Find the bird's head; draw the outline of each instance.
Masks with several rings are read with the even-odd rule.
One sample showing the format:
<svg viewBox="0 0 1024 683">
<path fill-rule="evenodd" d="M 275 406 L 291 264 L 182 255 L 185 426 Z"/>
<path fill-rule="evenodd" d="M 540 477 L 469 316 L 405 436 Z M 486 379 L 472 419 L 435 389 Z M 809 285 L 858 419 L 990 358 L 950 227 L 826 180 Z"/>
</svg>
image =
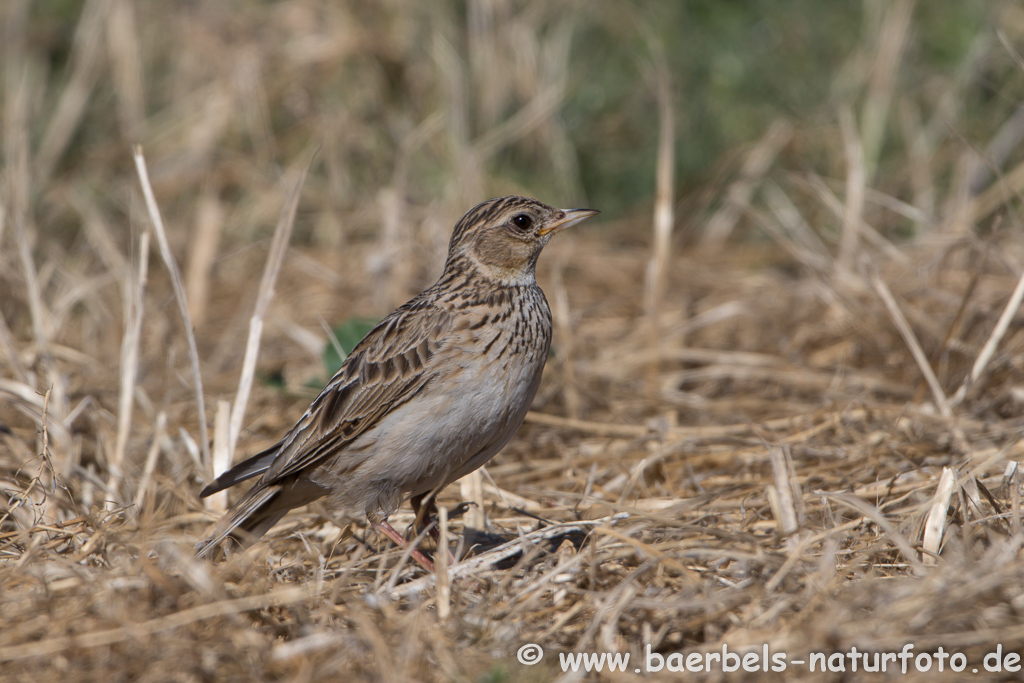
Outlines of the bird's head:
<svg viewBox="0 0 1024 683">
<path fill-rule="evenodd" d="M 456 225 L 450 243 L 446 269 L 467 260 L 485 277 L 507 284 L 520 284 L 533 281 L 536 261 L 541 251 L 553 234 L 596 215 L 599 211 L 588 209 L 558 209 L 527 197 L 508 196 L 484 201 L 465 214 Z"/>
</svg>

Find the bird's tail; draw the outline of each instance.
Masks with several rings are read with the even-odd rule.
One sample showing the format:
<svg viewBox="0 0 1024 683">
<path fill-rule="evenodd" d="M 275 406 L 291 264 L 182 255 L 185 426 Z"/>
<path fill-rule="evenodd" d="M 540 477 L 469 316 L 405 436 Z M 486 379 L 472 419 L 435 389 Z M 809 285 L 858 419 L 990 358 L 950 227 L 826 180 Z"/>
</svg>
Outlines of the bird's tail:
<svg viewBox="0 0 1024 683">
<path fill-rule="evenodd" d="M 294 506 L 274 504 L 283 489 L 278 485 L 264 486 L 256 485 L 218 523 L 210 537 L 195 545 L 196 557 L 201 558 L 208 556 L 222 541 L 230 536 L 245 547 L 259 539 L 285 515 Z"/>
</svg>

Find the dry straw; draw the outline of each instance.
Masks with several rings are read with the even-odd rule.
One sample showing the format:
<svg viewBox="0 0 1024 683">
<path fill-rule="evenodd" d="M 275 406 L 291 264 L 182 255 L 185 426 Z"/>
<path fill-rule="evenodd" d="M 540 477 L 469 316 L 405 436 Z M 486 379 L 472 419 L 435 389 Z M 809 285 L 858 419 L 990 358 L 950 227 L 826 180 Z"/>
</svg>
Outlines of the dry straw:
<svg viewBox="0 0 1024 683">
<path fill-rule="evenodd" d="M 322 505 L 294 511 L 260 544 L 215 563 L 194 561 L 192 547 L 211 522 L 196 492 L 238 452 L 256 453 L 291 427 L 323 378 L 320 322 L 381 315 L 436 274 L 453 220 L 483 195 L 524 189 L 493 171 L 509 149 L 558 172 L 566 206 L 582 188 L 563 108 L 584 76 L 569 69 L 577 31 L 594 21 L 636 40 L 632 6 L 470 2 L 466 14 L 407 3 L 380 5 L 381 21 L 361 34 L 366 8 L 291 0 L 224 14 L 211 5 L 87 0 L 60 74 L 29 44 L 38 11 L 26 0 L 5 4 L 0 282 L 0 672 L 12 680 L 414 680 L 555 679 L 559 651 L 691 653 L 770 649 L 796 658 L 814 652 L 958 650 L 976 667 L 990 651 L 1024 651 L 1021 501 L 1024 249 L 1020 220 L 1020 116 L 1011 96 L 989 100 L 987 125 L 966 125 L 961 104 L 996 83 L 1009 94 L 1020 91 L 1024 11 L 1012 3 L 989 8 L 1003 41 L 982 31 L 955 73 L 929 74 L 926 89 L 902 87 L 916 63 L 920 2 L 865 3 L 864 32 L 815 128 L 792 116 L 768 127 L 706 195 L 716 198 L 711 215 L 679 210 L 671 171 L 686 140 L 673 139 L 675 74 L 657 62 L 640 86 L 660 104 L 652 116 L 654 212 L 632 213 L 548 246 L 538 275 L 557 314 L 554 356 L 526 425 L 486 470 L 441 494 L 440 536 L 457 557 L 435 552 L 437 573 L 426 575 L 402 552 Z M 126 207 L 141 184 L 150 225 L 134 237 Z M 516 663 L 516 650 L 530 642 L 548 653 L 534 669 Z M 323 144 L 316 173 L 304 159 L 311 139 Z M 146 270 L 151 234 L 164 267 Z M 302 161 L 302 173 L 282 173 L 277 158 Z M 390 520 L 400 529 L 413 523 L 405 509 Z M 266 252 L 252 244 L 274 231 Z"/>
<path fill-rule="evenodd" d="M 140 145 L 133 149 L 134 162 L 143 193 L 152 228 L 156 237 L 162 259 L 171 279 L 174 294 L 182 321 L 189 354 L 197 409 L 200 441 L 204 466 L 211 468 L 211 461 L 200 364 L 194 333 L 181 275 L 168 241 L 164 226 L 149 179 L 146 163 Z"/>
</svg>

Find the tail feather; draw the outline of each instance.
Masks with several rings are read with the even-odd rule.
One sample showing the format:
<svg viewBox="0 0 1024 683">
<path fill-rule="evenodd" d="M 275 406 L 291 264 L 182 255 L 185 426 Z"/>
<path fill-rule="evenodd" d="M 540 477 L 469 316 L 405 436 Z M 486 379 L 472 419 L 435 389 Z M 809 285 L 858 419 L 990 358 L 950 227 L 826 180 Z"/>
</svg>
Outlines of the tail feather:
<svg viewBox="0 0 1024 683">
<path fill-rule="evenodd" d="M 210 554 L 222 541 L 230 536 L 238 541 L 244 547 L 256 541 L 280 520 L 292 507 L 285 505 L 272 505 L 282 490 L 282 486 L 261 486 L 257 485 L 220 520 L 210 537 L 199 543 L 195 546 L 197 558 L 202 558 Z"/>
<path fill-rule="evenodd" d="M 199 495 L 203 498 L 230 487 L 236 484 L 263 473 L 269 468 L 278 455 L 280 448 L 280 443 L 275 445 L 235 465 L 224 472 L 202 489 Z"/>
</svg>

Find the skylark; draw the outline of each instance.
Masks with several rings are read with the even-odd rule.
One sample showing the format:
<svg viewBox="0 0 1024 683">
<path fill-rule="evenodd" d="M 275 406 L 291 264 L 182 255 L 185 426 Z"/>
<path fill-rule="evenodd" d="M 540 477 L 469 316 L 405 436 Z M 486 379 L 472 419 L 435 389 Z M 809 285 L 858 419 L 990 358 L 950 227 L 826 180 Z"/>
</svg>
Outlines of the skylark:
<svg viewBox="0 0 1024 683">
<path fill-rule="evenodd" d="M 527 197 L 509 196 L 483 202 L 464 215 L 454 229 L 443 274 L 431 287 L 387 316 L 357 345 L 336 374 L 295 425 L 278 443 L 227 470 L 201 491 L 202 498 L 260 474 L 257 484 L 221 518 L 210 538 L 197 545 L 197 555 L 203 557 L 228 536 L 247 544 L 262 536 L 290 510 L 326 496 L 332 509 L 349 519 L 365 515 L 373 526 L 401 546 L 405 540 L 386 520 L 408 494 L 419 521 L 432 509 L 434 496 L 445 486 L 486 463 L 507 443 L 523 421 L 538 388 L 551 341 L 552 326 L 549 305 L 534 276 L 538 256 L 553 234 L 599 213 L 588 209 L 559 210 Z M 412 556 L 428 569 L 431 563 L 416 550 Z"/>
</svg>

